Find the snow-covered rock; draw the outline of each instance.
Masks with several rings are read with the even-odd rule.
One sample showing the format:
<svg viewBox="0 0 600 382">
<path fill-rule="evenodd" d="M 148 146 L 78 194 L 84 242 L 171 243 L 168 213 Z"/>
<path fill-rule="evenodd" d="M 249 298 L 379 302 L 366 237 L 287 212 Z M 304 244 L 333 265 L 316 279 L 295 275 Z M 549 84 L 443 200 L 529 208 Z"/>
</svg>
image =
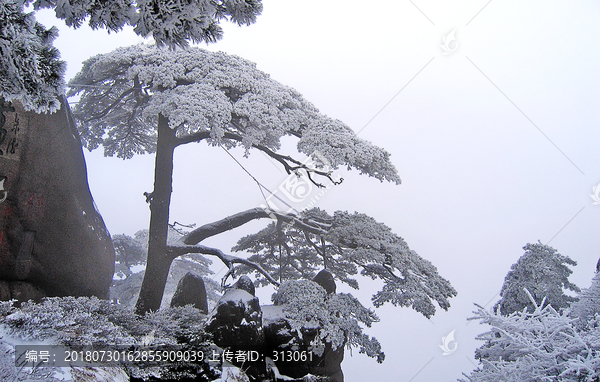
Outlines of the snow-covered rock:
<svg viewBox="0 0 600 382">
<path fill-rule="evenodd" d="M 254 347 L 261 346 L 264 342 L 264 334 L 262 324 L 262 312 L 259 303 L 259 299 L 244 290 L 238 289 L 231 289 L 222 297 L 213 311 L 206 330 L 212 333 L 215 344 L 221 347 L 232 347 L 236 349 L 240 349 L 241 343 L 245 347 Z"/>
<path fill-rule="evenodd" d="M 221 348 L 229 350 L 234 354 L 239 351 L 252 351 L 260 353 L 264 353 L 264 332 L 262 322 L 262 313 L 258 298 L 244 290 L 233 287 L 220 300 L 211 314 L 206 330 L 213 334 L 213 342 Z M 265 376 L 265 366 L 263 360 L 254 361 L 234 362 L 234 366 L 243 367 L 247 374 L 255 378 Z M 233 381 L 238 379 L 228 379 Z"/>
</svg>

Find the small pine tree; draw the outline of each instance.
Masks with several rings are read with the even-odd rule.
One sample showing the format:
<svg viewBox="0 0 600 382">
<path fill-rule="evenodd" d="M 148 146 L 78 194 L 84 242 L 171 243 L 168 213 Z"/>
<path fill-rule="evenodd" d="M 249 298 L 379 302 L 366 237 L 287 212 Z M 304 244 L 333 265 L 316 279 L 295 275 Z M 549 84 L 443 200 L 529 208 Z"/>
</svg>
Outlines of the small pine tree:
<svg viewBox="0 0 600 382">
<path fill-rule="evenodd" d="M 385 356 L 378 340 L 363 333 L 362 325 L 369 327 L 379 320 L 375 312 L 365 307 L 355 298 L 351 294 L 341 293 L 327 294 L 324 288 L 312 281 L 306 280 L 293 280 L 284 282 L 279 289 L 271 298 L 276 305 L 284 306 L 285 315 L 291 326 L 292 331 L 300 333 L 303 328 L 319 327 L 319 333 L 310 346 L 310 350 L 318 356 L 322 356 L 326 343 L 331 344 L 333 350 L 345 345 L 350 348 L 354 347 L 359 349 L 359 353 L 363 353 L 372 358 L 376 358 L 378 363 L 383 363 Z"/>
<path fill-rule="evenodd" d="M 527 252 L 510 268 L 501 291 L 501 298 L 496 304 L 494 308 L 499 309 L 501 314 L 506 316 L 526 308 L 531 312 L 534 307 L 525 290 L 529 290 L 537 305 L 541 304 L 545 297 L 546 303 L 552 305 L 557 311 L 569 307 L 571 303 L 578 299 L 567 295 L 563 291 L 568 290 L 579 292 L 579 288 L 567 279 L 573 271 L 567 265 L 574 266 L 578 264 L 568 257 L 558 253 L 556 249 L 542 243 L 528 244 L 522 248 Z"/>
</svg>

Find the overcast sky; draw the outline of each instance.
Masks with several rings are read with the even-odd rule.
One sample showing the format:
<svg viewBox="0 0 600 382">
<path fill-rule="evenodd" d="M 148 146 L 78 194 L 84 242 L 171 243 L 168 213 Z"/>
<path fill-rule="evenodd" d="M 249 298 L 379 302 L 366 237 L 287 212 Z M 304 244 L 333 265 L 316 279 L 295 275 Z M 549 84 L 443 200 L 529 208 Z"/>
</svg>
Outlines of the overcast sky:
<svg viewBox="0 0 600 382">
<path fill-rule="evenodd" d="M 364 138 L 389 151 L 404 183 L 398 186 L 339 170 L 345 181 L 321 196 L 316 205 L 329 211 L 344 210 L 365 212 L 389 226 L 421 256 L 431 261 L 459 292 L 448 312 L 440 311 L 430 320 L 407 308 L 384 307 L 376 310 L 382 321 L 367 331 L 381 341 L 387 358 L 382 365 L 363 355 L 347 353 L 343 366 L 347 381 L 452 381 L 474 368 L 475 336 L 487 330 L 476 322 L 467 323 L 475 304 L 493 306 L 509 268 L 523 253 L 523 245 L 541 240 L 579 263 L 570 279 L 581 287 L 588 287 L 600 254 L 600 205 L 593 205 L 593 187 L 600 183 L 600 56 L 600 4 L 592 1 L 409 1 L 264 0 L 264 12 L 250 28 L 225 25 L 224 40 L 207 48 L 238 55 L 254 62 L 275 79 L 298 90 L 327 115 L 344 121 Z M 202 143 L 179 148 L 176 153 L 171 221 L 202 224 L 265 203 L 254 181 L 220 149 Z M 86 154 L 90 188 L 111 234 L 133 233 L 148 226 L 149 210 L 141 193 L 152 190 L 154 158 L 147 155 L 126 161 L 102 157 L 102 150 Z M 68 79 L 74 75 L 87 57 L 143 41 L 129 31 L 108 35 L 105 31 L 71 30 L 45 12 L 37 16 L 46 26 L 56 25 L 62 30 L 56 43 L 68 65 Z M 286 175 L 258 151 L 243 159 L 241 150 L 233 150 L 243 165 L 273 191 L 286 179 Z M 210 240 L 206 243 L 228 251 L 240 236 L 264 226 L 264 222 Z M 445 357 L 439 344 L 454 329 L 458 349 Z M 368 284 L 356 294 L 366 304 L 378 285 Z M 314 195 L 295 205 L 300 210 Z M 267 293 L 261 301 L 269 304 Z"/>
</svg>

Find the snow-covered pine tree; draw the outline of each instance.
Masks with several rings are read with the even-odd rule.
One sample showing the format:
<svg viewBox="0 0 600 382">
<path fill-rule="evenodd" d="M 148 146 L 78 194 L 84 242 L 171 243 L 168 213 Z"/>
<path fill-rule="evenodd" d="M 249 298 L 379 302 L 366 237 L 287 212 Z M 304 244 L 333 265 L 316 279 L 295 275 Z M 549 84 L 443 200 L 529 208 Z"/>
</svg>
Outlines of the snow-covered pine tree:
<svg viewBox="0 0 600 382">
<path fill-rule="evenodd" d="M 70 95 L 81 94 L 80 101 L 74 109 L 83 142 L 91 150 L 103 144 L 105 155 L 130 158 L 135 154 L 156 152 L 155 186 L 150 204 L 151 216 L 149 235 L 147 273 L 153 277 L 145 277 L 136 309 L 140 313 L 158 309 L 171 263 L 177 256 L 192 252 L 216 255 L 229 264 L 221 251 L 204 247 L 170 248 L 167 244 L 174 150 L 180 145 L 202 141 L 228 148 L 240 145 L 249 153 L 251 149 L 260 150 L 280 163 L 288 173 L 305 170 L 311 179 L 318 175 L 332 181 L 331 171 L 343 165 L 379 179 L 400 183 L 400 179 L 385 150 L 357 137 L 352 130 L 341 122 L 324 116 L 296 91 L 273 80 L 267 74 L 256 69 L 255 64 L 238 57 L 220 53 L 213 53 L 197 48 L 169 50 L 153 46 L 137 45 L 94 57 L 86 61 L 82 69 L 70 83 Z M 283 136 L 296 137 L 298 151 L 307 155 L 320 154 L 314 160 L 321 168 L 311 168 L 290 156 L 279 154 L 280 141 Z M 239 215 L 240 222 L 274 216 L 303 224 L 292 216 L 259 210 Z M 191 235 L 184 244 L 197 244 Z M 325 160 L 331 168 L 323 170 Z"/>
<path fill-rule="evenodd" d="M 51 45 L 58 33 L 55 27 L 47 30 L 40 23 L 36 22 L 33 12 L 25 13 L 23 8 L 32 5 L 35 10 L 44 9 L 53 9 L 57 18 L 63 19 L 68 26 L 78 29 L 86 19 L 93 30 L 103 28 L 113 32 L 118 32 L 126 25 L 133 25 L 135 33 L 143 37 L 153 37 L 157 44 L 171 46 L 187 46 L 189 42 L 214 42 L 221 38 L 223 33 L 219 23 L 224 19 L 240 25 L 249 25 L 255 22 L 257 17 L 262 11 L 261 0 L 232 1 L 228 0 L 190 0 L 186 1 L 132 0 L 101 1 L 89 0 L 0 0 L 0 97 L 8 101 L 15 99 L 19 100 L 27 110 L 38 112 L 54 112 L 60 108 L 59 98 L 64 92 L 64 62 L 59 60 L 59 51 Z"/>
<path fill-rule="evenodd" d="M 596 382 L 600 380 L 600 327 L 582 331 L 576 329 L 566 310 L 558 312 L 549 304 L 540 304 L 530 295 L 530 310 L 517 311 L 505 316 L 495 312 L 491 312 L 479 306 L 474 319 L 479 319 L 481 324 L 490 325 L 490 330 L 477 337 L 486 343 L 475 352 L 480 362 L 479 367 L 468 375 L 464 374 L 467 379 L 461 382 L 521 382 L 525 381 L 586 382 Z"/>
<path fill-rule="evenodd" d="M 273 299 L 277 305 L 283 305 L 284 314 L 293 327 L 299 330 L 303 325 L 317 329 L 321 340 L 310 346 L 323 347 L 326 343 L 334 349 L 343 344 L 358 347 L 360 352 L 383 361 L 384 355 L 378 340 L 363 333 L 361 324 L 368 327 L 378 320 L 374 312 L 366 308 L 350 294 L 333 293 L 334 288 L 329 288 L 329 293 L 320 285 L 310 280 L 317 269 L 324 268 L 335 275 L 337 279 L 358 289 L 359 282 L 351 277 L 360 271 L 362 275 L 383 281 L 383 288 L 372 297 L 374 305 L 378 307 L 388 302 L 398 306 L 409 306 L 429 318 L 435 313 L 434 301 L 446 311 L 450 306 L 448 299 L 457 294 L 451 284 L 439 275 L 436 268 L 409 248 L 403 239 L 392 232 L 390 228 L 364 214 L 338 211 L 332 216 L 317 208 L 302 212 L 295 216 L 261 208 L 242 212 L 194 229 L 185 235 L 181 240 L 189 246 L 168 246 L 169 250 L 179 254 L 198 252 L 219 256 L 230 268 L 222 283 L 231 275 L 256 272 L 258 285 L 270 283 L 280 287 Z M 276 221 L 257 233 L 241 238 L 233 250 L 255 253 L 246 259 L 233 256 L 196 244 L 202 240 L 246 223 L 251 220 L 275 214 Z M 242 263 L 237 268 L 234 263 Z"/>
<path fill-rule="evenodd" d="M 342 293 L 333 293 L 329 294 L 318 284 L 309 280 L 289 280 L 284 282 L 272 298 L 276 306 L 281 306 L 292 331 L 298 333 L 307 328 L 318 328 L 318 334 L 311 345 L 310 350 L 317 355 L 321 356 L 328 342 L 334 351 L 342 346 L 359 348 L 359 352 L 376 359 L 380 363 L 384 362 L 385 356 L 378 340 L 363 333 L 362 324 L 368 327 L 379 320 L 376 314 L 370 309 L 365 308 L 360 302 L 350 294 Z"/>
<path fill-rule="evenodd" d="M 59 52 L 52 44 L 57 35 L 57 31 L 55 27 L 48 29 L 36 21 L 33 13 L 24 13 L 21 1 L 11 0 L 0 0 L 0 107 L 4 106 L 4 101 L 19 100 L 26 110 L 31 110 L 38 113 L 47 112 L 54 112 L 60 108 L 59 96 L 64 93 L 64 79 L 65 63 L 59 59 Z"/>
<path fill-rule="evenodd" d="M 537 381 L 600 382 L 600 338 L 598 286 L 600 278 L 597 274 L 592 281 L 592 286 L 580 292 L 580 299 L 573 304 L 570 309 L 557 310 L 543 299 L 539 303 L 527 289 L 523 290 L 530 303 L 529 307 L 504 315 L 498 310 L 488 311 L 477 304 L 476 316 L 469 319 L 479 319 L 481 324 L 490 325 L 490 330 L 476 337 L 486 343 L 475 351 L 475 358 L 479 360 L 479 367 L 468 375 L 464 374 L 467 380 L 458 380 L 464 382 L 489 382 L 504 381 L 508 382 Z"/>
<path fill-rule="evenodd" d="M 331 226 L 325 234 L 316 234 L 308 232 L 297 226 L 272 223 L 262 230 L 239 240 L 233 251 L 246 251 L 254 254 L 247 259 L 259 265 L 267 272 L 280 281 L 302 279 L 312 279 L 317 271 L 325 268 L 338 280 L 358 289 L 359 283 L 352 275 L 360 274 L 383 281 L 383 288 L 373 296 L 373 303 L 377 307 L 389 302 L 397 306 L 409 306 L 429 318 L 435 314 L 434 301 L 446 311 L 449 307 L 448 298 L 455 296 L 456 292 L 449 282 L 439 275 L 435 266 L 410 249 L 403 239 L 391 231 L 389 227 L 364 214 L 336 211 L 332 217 L 324 211 L 316 208 L 302 212 L 299 217 L 306 220 L 317 218 L 330 222 Z M 256 272 L 258 283 L 264 285 L 270 281 L 253 268 L 241 266 L 238 270 L 242 273 Z"/>
<path fill-rule="evenodd" d="M 578 264 L 567 256 L 563 256 L 550 246 L 540 243 L 528 244 L 522 248 L 526 251 L 511 268 L 506 277 L 500 294 L 501 298 L 495 305 L 495 309 L 500 309 L 501 314 L 508 315 L 526 308 L 530 311 L 535 308 L 524 289 L 529 291 L 538 306 L 545 299 L 546 303 L 552 305 L 557 311 L 566 308 L 577 298 L 565 294 L 565 290 L 580 292 L 579 288 L 567 279 L 573 271 L 567 266 Z"/>
</svg>

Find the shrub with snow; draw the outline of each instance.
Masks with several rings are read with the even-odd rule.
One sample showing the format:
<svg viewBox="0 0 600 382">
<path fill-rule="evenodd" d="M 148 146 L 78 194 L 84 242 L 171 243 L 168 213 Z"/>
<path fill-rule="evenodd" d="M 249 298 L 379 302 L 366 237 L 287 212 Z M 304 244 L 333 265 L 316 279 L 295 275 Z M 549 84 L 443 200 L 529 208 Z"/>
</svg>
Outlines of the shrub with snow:
<svg viewBox="0 0 600 382">
<path fill-rule="evenodd" d="M 364 307 L 359 301 L 350 294 L 341 293 L 328 295 L 322 287 L 313 281 L 305 280 L 297 280 L 284 282 L 279 289 L 272 297 L 274 304 L 284 306 L 284 312 L 292 330 L 299 332 L 304 328 L 312 328 L 319 329 L 319 333 L 311 345 L 313 353 L 321 355 L 326 342 L 331 343 L 333 350 L 345 345 L 359 348 L 359 352 L 375 358 L 381 363 L 385 357 L 380 344 L 376 339 L 364 334 L 360 322 L 368 327 L 380 320 L 373 311 Z"/>
<path fill-rule="evenodd" d="M 567 309 L 559 312 L 543 301 L 538 305 L 528 291 L 533 308 L 530 313 L 527 308 L 504 317 L 497 311 L 493 313 L 478 305 L 477 316 L 472 318 L 491 326 L 489 331 L 477 337 L 486 343 L 476 351 L 476 356 L 480 361 L 479 368 L 470 373 L 463 382 L 486 382 L 561 381 L 596 382 L 600 380 L 600 327 L 596 326 L 579 331 L 574 325 L 574 319 L 570 317 Z"/>
<path fill-rule="evenodd" d="M 22 304 L 20 308 L 14 307 L 14 301 L 0 302 L 0 323 L 6 335 L 23 340 L 44 340 L 48 343 L 69 346 L 91 345 L 96 346 L 136 345 L 141 346 L 164 345 L 175 345 L 187 347 L 194 350 L 202 350 L 211 355 L 212 344 L 208 335 L 204 330 L 206 316 L 191 306 L 165 309 L 142 316 L 138 316 L 125 307 L 92 297 L 56 297 L 46 299 L 40 303 L 29 302 Z M 125 366 L 129 375 L 141 378 L 152 376 L 168 379 L 175 379 L 196 374 L 200 372 L 208 378 L 217 376 L 217 371 L 211 369 L 207 360 L 203 364 L 191 365 L 174 363 L 160 367 L 145 367 L 137 364 Z"/>
</svg>

